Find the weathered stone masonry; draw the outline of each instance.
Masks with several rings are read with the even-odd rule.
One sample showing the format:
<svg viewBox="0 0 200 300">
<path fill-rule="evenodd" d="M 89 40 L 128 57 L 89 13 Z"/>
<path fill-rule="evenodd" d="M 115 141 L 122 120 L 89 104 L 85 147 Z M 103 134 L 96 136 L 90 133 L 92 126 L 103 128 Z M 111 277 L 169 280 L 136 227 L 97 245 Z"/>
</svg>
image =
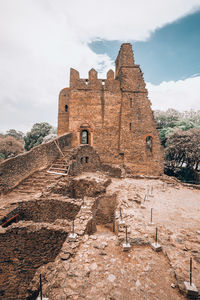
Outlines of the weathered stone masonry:
<svg viewBox="0 0 200 300">
<path fill-rule="evenodd" d="M 118 164 L 127 166 L 135 174 L 159 175 L 163 173 L 163 152 L 160 143 L 148 96 L 140 66 L 135 64 L 131 44 L 123 44 L 119 52 L 116 62 L 115 77 L 113 71 L 109 69 L 106 79 L 97 79 L 97 73 L 93 68 L 89 72 L 89 79 L 80 79 L 78 71 L 71 69 L 70 74 L 70 87 L 62 90 L 59 97 L 58 130 L 58 136 L 68 132 L 72 132 L 72 146 L 77 146 L 83 143 L 92 145 L 98 152 L 103 163 L 110 164 Z"/>
</svg>

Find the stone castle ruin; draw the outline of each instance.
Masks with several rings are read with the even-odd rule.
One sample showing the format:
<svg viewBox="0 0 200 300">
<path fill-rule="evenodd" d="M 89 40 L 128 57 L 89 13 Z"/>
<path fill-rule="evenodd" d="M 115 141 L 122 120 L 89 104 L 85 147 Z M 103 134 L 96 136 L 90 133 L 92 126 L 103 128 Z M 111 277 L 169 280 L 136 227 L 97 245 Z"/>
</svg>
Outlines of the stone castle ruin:
<svg viewBox="0 0 200 300">
<path fill-rule="evenodd" d="M 58 122 L 58 138 L 45 144 L 39 145 L 28 152 L 7 160 L 2 163 L 0 169 L 0 191 L 6 191 L 16 186 L 23 180 L 35 172 L 50 167 L 50 172 L 59 173 L 65 173 L 74 175 L 85 170 L 97 170 L 102 169 L 118 175 L 125 172 L 134 175 L 149 175 L 158 176 L 163 174 L 163 152 L 148 98 L 142 73 L 140 67 L 134 63 L 134 59 L 131 44 L 122 44 L 116 62 L 115 76 L 112 70 L 108 71 L 107 75 L 107 79 L 97 79 L 97 73 L 93 68 L 89 73 L 89 79 L 80 79 L 77 70 L 71 69 L 70 76 L 70 87 L 62 90 L 59 97 Z M 61 162 L 55 162 L 61 155 Z"/>
<path fill-rule="evenodd" d="M 124 165 L 130 168 L 131 172 L 135 174 L 162 175 L 163 171 L 163 153 L 150 104 L 148 99 L 142 72 L 139 65 L 135 65 L 131 44 L 122 44 L 121 48 L 115 62 L 115 73 L 111 70 L 108 71 L 106 79 L 98 79 L 97 73 L 93 68 L 89 72 L 89 79 L 80 79 L 78 71 L 71 69 L 70 74 L 70 87 L 62 90 L 59 97 L 58 126 L 58 136 L 68 132 L 72 133 L 72 148 L 82 144 L 90 144 L 99 153 L 101 161 L 106 164 L 115 164 Z"/>
<path fill-rule="evenodd" d="M 80 79 L 77 71 L 71 68 L 70 87 L 62 90 L 59 97 L 58 128 L 58 138 L 35 147 L 27 152 L 6 160 L 0 164 L 0 300 L 30 300 L 41 299 L 41 289 L 44 299 L 55 300 L 71 299 L 76 300 L 87 299 L 94 300 L 111 299 L 115 300 L 144 299 L 182 300 L 186 297 L 179 293 L 178 289 L 184 292 L 184 282 L 188 277 L 188 258 L 193 257 L 193 275 L 196 281 L 197 288 L 200 288 L 200 256 L 200 232 L 187 227 L 188 219 L 198 228 L 199 216 L 195 214 L 193 206 L 198 207 L 199 194 L 185 188 L 184 193 L 193 204 L 184 203 L 188 208 L 183 211 L 180 183 L 163 175 L 163 153 L 140 67 L 134 63 L 132 48 L 130 44 L 123 44 L 117 57 L 115 75 L 112 70 L 108 71 L 106 79 L 97 79 L 97 73 L 93 68 L 89 73 L 89 79 Z M 158 241 L 161 245 L 159 254 L 153 251 L 151 246 L 155 238 L 155 226 L 159 229 Z M 149 224 L 152 207 L 154 212 L 153 221 Z M 40 275 L 42 281 L 42 290 L 40 285 Z"/>
</svg>

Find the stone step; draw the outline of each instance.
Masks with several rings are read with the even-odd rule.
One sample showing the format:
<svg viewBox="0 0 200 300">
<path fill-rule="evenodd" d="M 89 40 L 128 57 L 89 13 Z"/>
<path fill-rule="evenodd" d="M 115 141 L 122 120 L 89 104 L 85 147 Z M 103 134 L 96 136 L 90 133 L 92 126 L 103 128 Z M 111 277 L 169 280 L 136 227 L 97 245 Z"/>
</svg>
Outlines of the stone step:
<svg viewBox="0 0 200 300">
<path fill-rule="evenodd" d="M 64 172 L 68 170 L 68 167 L 64 168 L 59 168 L 52 166 L 49 170 L 55 171 L 59 170 L 57 171 L 64 171 Z"/>
<path fill-rule="evenodd" d="M 16 192 L 26 194 L 34 194 L 38 191 L 34 191 L 30 190 L 32 191 L 28 190 L 16 190 Z M 40 190 L 37 192 L 42 192 Z"/>
<path fill-rule="evenodd" d="M 61 165 L 66 166 L 66 163 L 62 162 L 56 162 L 52 164 L 55 165 L 59 165 L 60 166 Z"/>
<path fill-rule="evenodd" d="M 61 175 L 68 176 L 68 174 L 66 173 L 62 173 L 48 170 L 47 173 L 49 173 Z"/>
<path fill-rule="evenodd" d="M 41 181 L 47 183 L 56 182 L 57 180 L 58 179 L 50 178 L 45 178 L 41 180 L 35 179 L 28 179 L 22 182 L 21 184 L 30 184 L 39 183 L 40 182 L 41 184 Z"/>
</svg>

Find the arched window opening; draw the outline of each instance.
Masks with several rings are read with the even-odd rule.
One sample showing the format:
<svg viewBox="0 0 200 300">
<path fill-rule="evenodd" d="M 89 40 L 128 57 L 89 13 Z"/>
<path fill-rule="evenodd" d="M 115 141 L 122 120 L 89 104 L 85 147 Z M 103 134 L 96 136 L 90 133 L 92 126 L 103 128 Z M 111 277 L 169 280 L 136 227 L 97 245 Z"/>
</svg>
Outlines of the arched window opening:
<svg viewBox="0 0 200 300">
<path fill-rule="evenodd" d="M 129 130 L 132 131 L 132 123 L 129 123 Z"/>
<path fill-rule="evenodd" d="M 88 163 L 89 159 L 89 157 L 85 157 L 85 162 Z"/>
<path fill-rule="evenodd" d="M 130 108 L 134 107 L 133 106 L 133 100 L 134 99 L 130 98 Z"/>
<path fill-rule="evenodd" d="M 88 144 L 88 137 L 89 135 L 87 130 L 83 130 L 81 133 L 81 144 Z"/>
<path fill-rule="evenodd" d="M 80 160 L 81 164 L 83 163 L 83 158 L 82 156 Z"/>
<path fill-rule="evenodd" d="M 68 105 L 65 105 L 65 112 L 68 112 Z"/>
<path fill-rule="evenodd" d="M 152 137 L 151 136 L 147 136 L 146 139 L 146 146 L 148 150 L 152 152 Z"/>
</svg>

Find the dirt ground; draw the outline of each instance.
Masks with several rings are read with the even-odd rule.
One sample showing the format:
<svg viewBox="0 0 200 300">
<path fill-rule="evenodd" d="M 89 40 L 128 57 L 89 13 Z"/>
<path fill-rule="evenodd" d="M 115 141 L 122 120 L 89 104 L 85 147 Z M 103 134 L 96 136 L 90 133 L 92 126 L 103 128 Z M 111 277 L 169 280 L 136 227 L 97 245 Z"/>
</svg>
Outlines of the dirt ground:
<svg viewBox="0 0 200 300">
<path fill-rule="evenodd" d="M 144 299 L 176 300 L 181 299 L 185 299 L 185 297 L 179 293 L 177 289 L 172 288 L 170 284 L 175 284 L 173 271 L 170 267 L 169 263 L 162 253 L 156 253 L 149 247 L 141 247 L 137 246 L 132 248 L 130 252 L 123 252 L 122 247 L 118 244 L 116 236 L 105 227 L 99 226 L 96 234 L 85 239 L 85 243 L 82 244 L 76 256 L 72 261 L 68 263 L 68 268 L 71 273 L 71 278 L 63 282 L 63 293 L 71 294 L 70 299 L 94 299 L 98 300 L 115 299 L 123 300 Z"/>
<path fill-rule="evenodd" d="M 116 226 L 119 220 L 119 211 L 121 207 L 122 217 L 128 229 L 128 237 L 132 249 L 128 252 L 122 252 L 122 244 L 125 239 L 125 230 L 123 226 L 118 228 L 118 232 L 112 232 L 112 223 L 108 226 L 97 226 L 97 232 L 91 236 L 85 235 L 75 256 L 63 262 L 64 272 L 56 273 L 56 283 L 46 289 L 49 299 L 56 300 L 72 299 L 113 300 L 139 300 L 143 299 L 154 300 L 173 300 L 186 299 L 184 292 L 184 281 L 189 281 L 189 259 L 193 257 L 193 282 L 200 291 L 200 190 L 185 187 L 178 183 L 164 183 L 160 180 L 137 179 L 127 178 L 122 179 L 112 178 L 112 182 L 107 188 L 107 194 L 117 193 Z M 35 196 L 17 195 L 13 192 L 1 198 L 0 206 L 3 207 L 6 203 L 33 198 Z M 150 245 L 155 239 L 155 227 L 158 227 L 158 241 L 162 247 L 162 251 L 158 253 L 153 251 Z M 99 174 L 86 173 L 76 178 L 95 178 L 99 183 L 105 175 Z M 149 225 L 152 208 L 153 210 L 153 225 Z"/>
</svg>

